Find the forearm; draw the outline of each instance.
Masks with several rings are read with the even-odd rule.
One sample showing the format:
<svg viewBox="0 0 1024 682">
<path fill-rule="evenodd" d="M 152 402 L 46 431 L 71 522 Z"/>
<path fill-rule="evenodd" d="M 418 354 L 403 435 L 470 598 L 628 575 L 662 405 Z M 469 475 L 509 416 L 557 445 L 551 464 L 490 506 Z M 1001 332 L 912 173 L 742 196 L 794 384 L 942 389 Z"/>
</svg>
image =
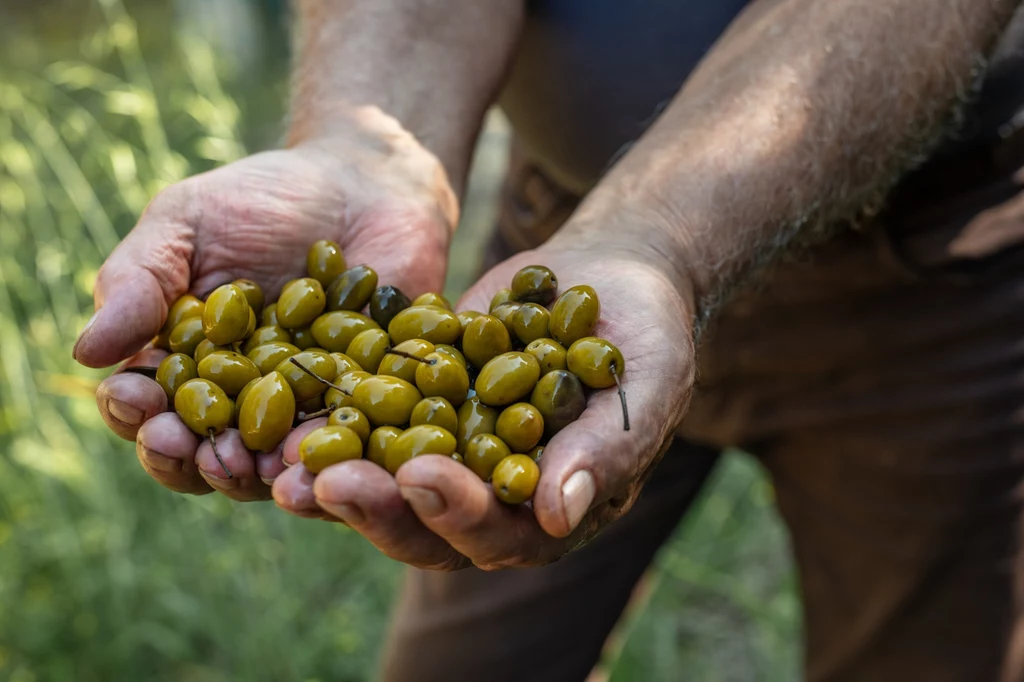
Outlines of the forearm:
<svg viewBox="0 0 1024 682">
<path fill-rule="evenodd" d="M 867 5 L 856 0 L 760 0 L 722 38 L 649 132 L 624 156 L 582 208 L 572 230 L 600 230 L 601 216 L 626 212 L 637 218 L 608 237 L 628 249 L 645 242 L 669 264 L 682 283 L 692 290 L 697 320 L 706 318 L 733 284 L 767 261 L 801 231 L 822 228 L 876 208 L 901 175 L 914 166 L 950 131 L 960 107 L 972 92 L 988 56 L 1019 3 L 1011 0 L 878 0 Z"/>
<path fill-rule="evenodd" d="M 354 119 L 363 122 L 380 112 L 394 120 L 437 156 L 443 165 L 456 192 L 462 187 L 481 119 L 495 97 L 512 55 L 522 22 L 524 0 L 295 0 L 299 37 L 293 80 L 289 145 L 329 136 Z"/>
</svg>

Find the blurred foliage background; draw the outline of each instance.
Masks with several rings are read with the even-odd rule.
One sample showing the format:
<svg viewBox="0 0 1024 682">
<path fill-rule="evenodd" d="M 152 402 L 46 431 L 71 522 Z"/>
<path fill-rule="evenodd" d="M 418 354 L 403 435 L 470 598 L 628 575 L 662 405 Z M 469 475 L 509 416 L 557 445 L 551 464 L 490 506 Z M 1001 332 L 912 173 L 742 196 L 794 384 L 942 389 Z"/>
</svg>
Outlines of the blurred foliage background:
<svg viewBox="0 0 1024 682">
<path fill-rule="evenodd" d="M 97 269 L 155 192 L 168 184 L 278 142 L 287 90 L 288 30 L 286 0 L 38 0 L 0 6 L 0 603 L 0 679 L 13 682 L 142 680 L 191 682 L 371 679 L 402 569 L 347 529 L 290 518 L 268 504 L 237 505 L 214 495 L 197 498 L 174 495 L 154 485 L 136 464 L 132 446 L 104 430 L 90 391 L 101 374 L 78 367 L 69 356 L 76 334 L 91 313 L 91 290 Z M 665 548 L 615 635 L 595 679 L 617 682 L 791 680 L 799 678 L 800 613 L 783 529 L 771 505 L 771 488 L 754 462 L 733 452 L 719 469 L 697 507 Z M 494 215 L 494 197 L 505 163 L 506 126 L 495 113 L 481 139 L 447 291 L 454 297 L 466 286 Z"/>
</svg>

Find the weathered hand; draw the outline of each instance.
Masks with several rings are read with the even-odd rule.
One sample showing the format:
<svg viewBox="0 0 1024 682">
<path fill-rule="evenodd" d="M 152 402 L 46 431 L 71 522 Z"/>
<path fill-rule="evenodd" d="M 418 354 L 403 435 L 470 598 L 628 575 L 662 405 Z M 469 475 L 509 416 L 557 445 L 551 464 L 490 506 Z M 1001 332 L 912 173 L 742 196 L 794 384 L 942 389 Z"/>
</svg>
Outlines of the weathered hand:
<svg viewBox="0 0 1024 682">
<path fill-rule="evenodd" d="M 287 280 L 304 275 L 307 248 L 318 239 L 333 239 L 342 245 L 349 264 L 368 263 L 378 270 L 381 282 L 398 286 L 411 296 L 440 289 L 444 282 L 447 249 L 458 206 L 440 164 L 410 136 L 384 120 L 376 128 L 289 149 L 259 154 L 171 186 L 152 201 L 137 225 L 110 256 L 100 272 L 94 294 L 97 313 L 76 344 L 73 356 L 85 366 L 102 367 L 119 363 L 155 366 L 166 354 L 147 346 L 163 325 L 170 303 L 188 291 L 201 295 L 234 278 L 252 278 L 273 298 Z M 97 390 L 98 407 L 110 428 L 121 437 L 137 441 L 137 454 L 144 468 L 165 487 L 182 492 L 206 493 L 215 488 L 238 500 L 265 499 L 270 495 L 269 483 L 283 469 L 280 452 L 253 457 L 246 451 L 236 430 L 231 429 L 218 438 L 218 450 L 235 476 L 226 481 L 209 444 L 196 437 L 168 407 L 166 396 L 156 382 L 138 374 L 121 372 L 106 379 Z"/>
</svg>

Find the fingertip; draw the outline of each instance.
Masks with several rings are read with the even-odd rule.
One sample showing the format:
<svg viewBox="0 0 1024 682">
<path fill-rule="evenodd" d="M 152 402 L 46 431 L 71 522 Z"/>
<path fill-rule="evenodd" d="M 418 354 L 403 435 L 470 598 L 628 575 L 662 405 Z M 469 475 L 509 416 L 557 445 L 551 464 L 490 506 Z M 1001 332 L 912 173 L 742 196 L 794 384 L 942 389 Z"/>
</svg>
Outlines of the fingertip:
<svg viewBox="0 0 1024 682">
<path fill-rule="evenodd" d="M 168 403 L 166 394 L 156 382 L 142 375 L 131 373 L 121 373 L 110 376 L 101 383 L 96 392 L 97 407 L 109 428 L 119 436 L 127 440 L 135 440 L 139 430 L 145 422 L 167 411 Z"/>
<path fill-rule="evenodd" d="M 93 368 L 110 367 L 138 352 L 158 334 L 167 313 L 168 305 L 163 291 L 154 277 L 144 270 L 135 269 L 116 278 L 116 284 L 104 287 L 102 293 L 102 306 L 94 315 L 80 334 L 72 352 L 74 359 L 82 365 Z"/>
</svg>

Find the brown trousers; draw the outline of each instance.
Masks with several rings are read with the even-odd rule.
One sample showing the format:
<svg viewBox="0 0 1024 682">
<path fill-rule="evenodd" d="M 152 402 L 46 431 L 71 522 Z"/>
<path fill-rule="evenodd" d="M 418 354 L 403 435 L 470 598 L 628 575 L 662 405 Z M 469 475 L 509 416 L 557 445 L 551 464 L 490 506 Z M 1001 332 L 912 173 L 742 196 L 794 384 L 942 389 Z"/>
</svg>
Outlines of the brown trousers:
<svg viewBox="0 0 1024 682">
<path fill-rule="evenodd" d="M 807 679 L 811 682 L 1016 682 L 1024 680 L 1024 620 L 1019 619 L 1024 576 L 1020 548 L 1024 467 L 1024 157 L 1019 140 L 1009 139 L 935 162 L 908 178 L 894 194 L 885 215 L 860 230 L 846 229 L 825 245 L 784 260 L 728 305 L 701 346 L 698 390 L 680 437 L 659 466 L 634 509 L 589 545 L 546 568 L 484 573 L 473 569 L 451 574 L 411 571 L 384 656 L 387 682 L 572 682 L 585 680 L 635 584 L 697 494 L 723 447 L 737 445 L 758 457 L 772 476 L 780 511 L 790 530 L 805 610 Z M 522 156 L 515 153 L 490 262 L 544 241 L 570 214 L 579 199 L 558 188 Z"/>
</svg>

